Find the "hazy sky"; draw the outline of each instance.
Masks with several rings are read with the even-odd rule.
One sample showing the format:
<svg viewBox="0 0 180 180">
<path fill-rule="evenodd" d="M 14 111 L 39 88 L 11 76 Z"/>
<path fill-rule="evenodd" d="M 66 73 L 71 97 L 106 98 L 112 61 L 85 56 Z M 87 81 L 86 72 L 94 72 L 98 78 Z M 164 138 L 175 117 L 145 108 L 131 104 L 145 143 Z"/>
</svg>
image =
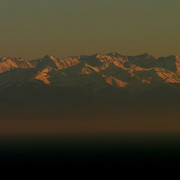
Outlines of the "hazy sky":
<svg viewBox="0 0 180 180">
<path fill-rule="evenodd" d="M 0 56 L 21 56 L 29 58 L 34 58 L 41 57 L 47 54 L 63 57 L 75 55 L 99 53 L 118 52 L 125 55 L 133 55 L 147 52 L 155 56 L 180 55 L 180 0 L 0 0 Z"/>
</svg>

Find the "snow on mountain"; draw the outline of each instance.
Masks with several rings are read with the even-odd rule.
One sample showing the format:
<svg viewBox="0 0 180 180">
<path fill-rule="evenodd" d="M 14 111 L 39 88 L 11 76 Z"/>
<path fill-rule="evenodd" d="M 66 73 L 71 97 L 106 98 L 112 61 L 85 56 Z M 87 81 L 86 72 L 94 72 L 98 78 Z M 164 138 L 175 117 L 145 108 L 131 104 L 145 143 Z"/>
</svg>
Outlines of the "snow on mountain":
<svg viewBox="0 0 180 180">
<path fill-rule="evenodd" d="M 93 91 L 96 92 L 108 86 L 111 86 L 115 88 L 124 88 L 131 91 L 143 90 L 147 89 L 147 85 L 152 88 L 162 84 L 171 83 L 176 84 L 180 83 L 180 57 L 176 56 L 172 56 L 155 58 L 147 53 L 135 56 L 123 56 L 117 53 L 111 53 L 107 54 L 98 54 L 87 56 L 82 56 L 70 57 L 62 59 L 52 56 L 48 55 L 42 58 L 33 60 L 28 60 L 24 58 L 18 58 L 4 57 L 0 59 L 0 87 L 7 86 L 4 87 L 10 86 L 13 84 L 22 84 L 22 82 L 41 82 L 48 86 L 69 87 L 76 87 L 80 88 L 89 86 L 92 87 Z"/>
</svg>

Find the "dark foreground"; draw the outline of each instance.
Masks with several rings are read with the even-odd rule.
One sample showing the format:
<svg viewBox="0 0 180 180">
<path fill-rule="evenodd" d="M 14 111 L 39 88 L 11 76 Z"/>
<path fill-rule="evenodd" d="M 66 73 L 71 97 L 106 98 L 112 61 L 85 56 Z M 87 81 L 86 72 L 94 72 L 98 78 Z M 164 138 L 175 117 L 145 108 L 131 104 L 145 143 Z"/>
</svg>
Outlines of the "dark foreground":
<svg viewBox="0 0 180 180">
<path fill-rule="evenodd" d="M 9 137 L 1 136 L 0 141 L 0 166 L 5 167 L 9 166 L 16 167 L 24 167 L 28 166 L 35 167 L 84 167 L 88 166 L 99 167 L 105 167 L 110 168 L 116 166 L 116 167 L 127 168 L 131 167 L 136 168 L 150 168 L 148 167 L 157 168 L 180 168 L 180 135 L 147 135 L 142 134 L 136 135 L 117 135 L 97 135 L 92 136 L 88 135 L 56 136 L 23 136 Z"/>
</svg>

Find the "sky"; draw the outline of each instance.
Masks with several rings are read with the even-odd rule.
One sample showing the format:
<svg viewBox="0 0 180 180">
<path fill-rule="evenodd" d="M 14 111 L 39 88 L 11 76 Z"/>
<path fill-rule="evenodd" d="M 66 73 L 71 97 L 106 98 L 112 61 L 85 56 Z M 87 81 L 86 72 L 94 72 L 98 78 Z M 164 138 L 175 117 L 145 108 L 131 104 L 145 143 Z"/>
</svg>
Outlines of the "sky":
<svg viewBox="0 0 180 180">
<path fill-rule="evenodd" d="M 180 7 L 180 0 L 0 0 L 0 56 L 24 57 L 30 59 L 42 57 L 47 54 L 56 56 L 61 58 L 69 56 L 100 53 L 118 52 L 123 55 L 135 55 L 147 52 L 155 56 L 180 55 Z"/>
</svg>

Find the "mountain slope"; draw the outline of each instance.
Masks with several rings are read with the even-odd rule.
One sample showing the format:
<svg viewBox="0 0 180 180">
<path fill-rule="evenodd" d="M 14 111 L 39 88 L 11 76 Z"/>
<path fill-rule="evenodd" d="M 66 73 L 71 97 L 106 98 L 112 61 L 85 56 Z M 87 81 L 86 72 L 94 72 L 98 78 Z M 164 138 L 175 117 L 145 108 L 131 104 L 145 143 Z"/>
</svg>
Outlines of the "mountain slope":
<svg viewBox="0 0 180 180">
<path fill-rule="evenodd" d="M 40 106 L 50 104 L 49 106 L 54 106 L 68 104 L 87 104 L 92 103 L 99 104 L 118 104 L 141 101 L 147 103 L 151 101 L 157 102 L 168 101 L 167 94 L 170 95 L 174 92 L 179 91 L 180 84 L 180 57 L 174 56 L 156 58 L 146 53 L 138 56 L 123 56 L 117 53 L 110 53 L 108 54 L 97 54 L 89 56 L 79 56 L 62 59 L 52 56 L 46 56 L 43 58 L 33 60 L 29 60 L 22 58 L 16 58 L 4 57 L 0 59 L 0 102 L 1 106 L 13 104 L 14 105 L 36 105 Z M 179 101 L 179 94 L 175 93 L 174 103 Z"/>
</svg>

